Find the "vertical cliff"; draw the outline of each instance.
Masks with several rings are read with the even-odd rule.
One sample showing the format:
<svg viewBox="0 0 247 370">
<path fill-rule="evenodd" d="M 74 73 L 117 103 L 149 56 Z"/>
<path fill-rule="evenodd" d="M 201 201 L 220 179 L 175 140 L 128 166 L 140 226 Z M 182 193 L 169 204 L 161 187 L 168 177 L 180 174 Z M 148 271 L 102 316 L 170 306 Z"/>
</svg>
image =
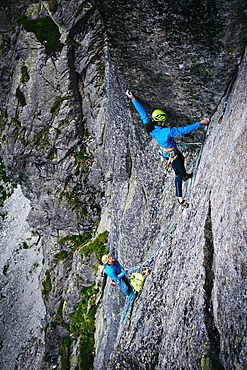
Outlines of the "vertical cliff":
<svg viewBox="0 0 247 370">
<path fill-rule="evenodd" d="M 1 251 L 1 316 L 0 361 L 2 369 L 171 369 L 236 369 L 244 369 L 246 365 L 245 301 L 246 257 L 246 182 L 245 149 L 246 106 L 246 2 L 199 1 L 174 3 L 170 1 L 85 1 L 79 0 L 21 1 L 4 1 L 0 5 L 1 22 L 0 31 L 1 86 L 0 107 L 1 169 L 0 173 L 1 207 L 0 247 Z M 180 216 L 174 194 L 173 173 L 167 172 L 158 157 L 158 146 L 144 130 L 136 113 L 124 94 L 126 86 L 135 92 L 149 112 L 158 107 L 167 110 L 170 125 L 185 125 L 207 116 L 211 117 L 210 125 L 177 140 L 203 142 L 203 150 L 193 185 L 184 184 L 189 190 L 190 208 Z M 125 300 L 119 290 L 112 288 L 101 272 L 100 257 L 109 249 L 123 264 L 133 267 L 160 249 L 152 274 L 146 279 L 144 288 L 125 324 L 120 326 Z M 195 168 L 200 146 L 190 146 L 185 165 L 190 172 Z M 222 124 L 216 123 L 223 113 Z"/>
<path fill-rule="evenodd" d="M 217 124 L 221 109 L 213 116 L 207 135 L 198 171 L 189 199 L 191 203 L 190 209 L 185 211 L 179 219 L 177 226 L 170 239 L 164 243 L 151 276 L 147 277 L 141 296 L 136 302 L 131 316 L 122 330 L 120 339 L 111 358 L 109 369 L 175 369 L 179 368 L 233 369 L 246 367 L 246 330 L 244 317 L 246 316 L 246 216 L 246 168 L 244 164 L 246 136 L 246 56 L 241 65 L 238 78 L 227 101 L 227 107 L 221 124 Z M 166 237 L 166 232 L 162 232 L 164 241 Z"/>
</svg>

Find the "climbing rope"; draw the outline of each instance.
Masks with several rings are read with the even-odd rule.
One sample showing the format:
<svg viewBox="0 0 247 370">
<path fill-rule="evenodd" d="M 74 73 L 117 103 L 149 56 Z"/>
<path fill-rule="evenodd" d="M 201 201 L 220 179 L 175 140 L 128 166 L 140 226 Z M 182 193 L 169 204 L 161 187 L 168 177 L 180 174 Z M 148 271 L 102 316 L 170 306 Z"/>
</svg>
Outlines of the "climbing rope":
<svg viewBox="0 0 247 370">
<path fill-rule="evenodd" d="M 128 297 L 127 302 L 125 306 L 124 312 L 123 312 L 121 320 L 121 324 L 125 323 L 124 322 L 130 307 L 132 303 L 135 299 L 137 295 L 137 293 L 134 289 Z"/>
<path fill-rule="evenodd" d="M 169 231 L 165 237 L 163 241 L 163 244 L 159 246 L 155 252 L 146 260 L 142 263 L 133 267 L 133 268 L 128 269 L 128 273 L 136 271 L 140 271 L 142 269 L 151 269 L 154 265 L 158 255 L 160 251 L 164 246 L 169 237 L 171 236 L 175 229 L 181 216 L 181 212 L 179 214 L 174 222 L 171 227 Z M 190 192 L 191 188 L 193 184 L 194 180 L 199 164 L 203 148 L 203 144 L 199 142 L 195 143 L 178 143 L 177 146 L 199 145 L 200 149 L 195 166 L 192 177 L 191 177 L 189 185 L 186 192 L 186 196 L 188 199 Z M 124 323 L 127 314 L 130 306 L 132 302 L 133 302 L 137 295 L 137 294 L 129 299 L 128 298 L 125 308 L 121 321 L 121 324 Z"/>
<path fill-rule="evenodd" d="M 181 214 L 179 214 L 179 215 L 174 222 L 171 227 L 164 240 L 163 239 L 163 244 L 156 250 L 154 254 L 144 262 L 132 268 L 128 269 L 128 273 L 129 272 L 137 271 L 144 267 L 149 267 L 149 264 L 152 264 L 154 260 L 156 260 L 157 256 L 159 252 L 164 246 L 165 243 L 170 236 L 171 236 L 175 229 L 181 216 Z M 188 198 L 190 193 L 191 188 L 193 184 L 194 180 L 199 164 L 203 148 L 203 144 L 199 142 L 195 142 L 197 143 L 181 143 L 177 144 L 177 146 L 198 145 L 200 145 L 200 149 L 192 176 L 190 180 L 189 185 L 186 192 L 186 198 Z"/>
</svg>

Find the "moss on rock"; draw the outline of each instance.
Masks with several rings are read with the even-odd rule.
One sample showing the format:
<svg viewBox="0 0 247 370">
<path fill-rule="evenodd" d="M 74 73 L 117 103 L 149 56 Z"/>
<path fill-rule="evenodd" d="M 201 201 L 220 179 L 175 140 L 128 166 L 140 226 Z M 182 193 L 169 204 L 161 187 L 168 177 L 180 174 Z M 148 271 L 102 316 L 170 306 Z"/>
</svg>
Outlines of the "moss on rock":
<svg viewBox="0 0 247 370">
<path fill-rule="evenodd" d="M 52 288 L 52 283 L 51 279 L 50 272 L 48 269 L 45 274 L 45 280 L 43 280 L 42 285 L 42 294 L 47 295 L 51 292 Z"/>
<path fill-rule="evenodd" d="M 0 207 L 2 207 L 4 203 L 5 200 L 11 196 L 14 190 L 17 186 L 11 179 L 7 176 L 5 168 L 3 161 L 0 156 Z"/>
<path fill-rule="evenodd" d="M 83 287 L 82 292 L 84 297 L 79 304 L 74 315 L 71 318 L 71 324 L 70 328 L 74 335 L 80 339 L 80 344 L 79 365 L 81 370 L 86 370 L 90 369 L 93 363 L 95 347 L 94 346 L 95 317 L 97 308 L 92 302 L 91 297 L 96 294 L 96 291 L 94 285 L 87 287 Z"/>
<path fill-rule="evenodd" d="M 83 246 L 82 247 L 80 250 L 81 254 L 85 256 L 88 256 L 94 252 L 96 254 L 98 262 L 100 263 L 101 261 L 102 256 L 107 253 L 108 253 L 108 249 L 106 245 L 108 237 L 108 231 L 105 231 L 97 236 L 96 239 Z"/>
<path fill-rule="evenodd" d="M 23 25 L 23 26 L 27 32 L 33 32 L 37 38 L 39 42 L 44 43 L 45 49 L 45 53 L 49 55 L 55 52 L 59 52 L 63 49 L 63 45 L 60 41 L 60 34 L 58 26 L 55 23 L 50 17 L 42 17 L 34 19 L 29 19 L 25 16 L 21 16 L 18 20 L 19 24 Z"/>
<path fill-rule="evenodd" d="M 56 98 L 50 111 L 52 114 L 57 115 L 58 115 L 62 102 L 66 100 L 71 99 L 71 96 L 66 96 L 64 97 L 58 97 Z"/>
</svg>

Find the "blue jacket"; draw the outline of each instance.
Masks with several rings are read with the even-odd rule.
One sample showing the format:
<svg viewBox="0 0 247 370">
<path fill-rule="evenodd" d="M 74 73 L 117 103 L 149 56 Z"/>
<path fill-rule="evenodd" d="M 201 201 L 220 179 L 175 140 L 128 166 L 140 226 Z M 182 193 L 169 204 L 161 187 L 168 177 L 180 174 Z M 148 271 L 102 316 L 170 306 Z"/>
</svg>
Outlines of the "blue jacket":
<svg viewBox="0 0 247 370">
<path fill-rule="evenodd" d="M 106 264 L 105 269 L 105 273 L 113 280 L 120 280 L 126 273 L 127 272 L 115 258 L 116 257 L 112 257 L 115 259 L 115 263 L 112 265 L 110 265 Z"/>
<path fill-rule="evenodd" d="M 175 154 L 177 151 L 176 144 L 174 138 L 176 136 L 180 136 L 184 134 L 189 133 L 190 131 L 198 129 L 201 125 L 199 121 L 195 123 L 184 127 L 171 127 L 173 128 L 168 127 L 154 126 L 154 130 L 150 132 L 150 134 L 158 143 L 163 149 L 175 148 L 174 150 Z M 135 108 L 139 114 L 142 121 L 144 125 L 145 125 L 152 120 L 151 119 L 144 108 L 138 100 L 132 100 L 133 104 Z M 168 153 L 164 153 L 163 155 L 164 157 L 168 157 Z"/>
</svg>

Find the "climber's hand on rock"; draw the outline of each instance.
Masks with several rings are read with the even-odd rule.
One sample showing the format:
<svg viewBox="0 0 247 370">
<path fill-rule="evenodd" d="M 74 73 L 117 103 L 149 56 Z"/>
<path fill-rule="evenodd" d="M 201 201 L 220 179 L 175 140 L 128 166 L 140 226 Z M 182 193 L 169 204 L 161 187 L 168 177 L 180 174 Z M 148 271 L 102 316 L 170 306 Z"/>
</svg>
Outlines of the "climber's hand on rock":
<svg viewBox="0 0 247 370">
<path fill-rule="evenodd" d="M 209 123 L 211 121 L 208 119 L 204 119 L 200 121 L 200 125 L 201 124 L 205 125 Z"/>
<path fill-rule="evenodd" d="M 128 90 L 127 89 L 126 94 L 128 97 L 129 98 L 132 100 L 135 100 L 135 96 L 131 93 L 133 92 L 131 92 Z"/>
</svg>

